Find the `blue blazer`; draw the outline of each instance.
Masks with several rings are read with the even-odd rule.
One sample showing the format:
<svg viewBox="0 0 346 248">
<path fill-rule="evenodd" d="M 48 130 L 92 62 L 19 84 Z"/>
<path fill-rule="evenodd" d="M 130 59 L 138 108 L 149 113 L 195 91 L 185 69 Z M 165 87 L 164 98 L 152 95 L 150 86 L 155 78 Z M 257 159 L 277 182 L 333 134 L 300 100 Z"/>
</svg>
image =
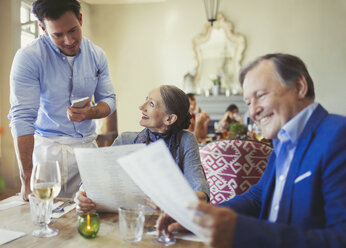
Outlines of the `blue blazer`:
<svg viewBox="0 0 346 248">
<path fill-rule="evenodd" d="M 330 114 L 319 104 L 308 122 L 297 142 L 294 156 L 288 173 L 281 200 L 277 221 L 273 223 L 267 221 L 269 211 L 275 183 L 275 153 L 272 153 L 268 161 L 267 169 L 258 183 L 250 188 L 249 192 L 243 194 L 219 205 L 230 207 L 238 213 L 238 218 L 232 247 L 267 247 L 309 247 L 313 248 L 324 247 L 346 247 L 346 117 Z"/>
</svg>

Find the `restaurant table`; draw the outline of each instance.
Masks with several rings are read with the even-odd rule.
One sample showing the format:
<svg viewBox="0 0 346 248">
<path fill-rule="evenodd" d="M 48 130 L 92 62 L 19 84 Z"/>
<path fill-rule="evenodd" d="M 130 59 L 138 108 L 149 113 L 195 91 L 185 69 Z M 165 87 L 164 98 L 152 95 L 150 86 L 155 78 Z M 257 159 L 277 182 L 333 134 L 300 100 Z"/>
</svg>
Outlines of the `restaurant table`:
<svg viewBox="0 0 346 248">
<path fill-rule="evenodd" d="M 0 229 L 3 229 L 22 232 L 26 233 L 26 235 L 18 239 L 12 241 L 1 246 L 2 248 L 13 247 L 17 248 L 24 247 L 28 248 L 33 247 L 37 248 L 42 247 L 46 248 L 61 247 L 72 248 L 81 247 L 85 248 L 90 247 L 140 247 L 144 248 L 151 247 L 158 247 L 151 243 L 151 239 L 155 236 L 144 233 L 143 236 L 142 241 L 135 243 L 128 243 L 122 240 L 119 233 L 118 216 L 116 213 L 100 213 L 100 228 L 97 236 L 93 239 L 88 239 L 84 238 L 78 233 L 77 226 L 77 213 L 74 209 L 57 219 L 52 219 L 52 220 L 49 226 L 59 230 L 59 234 L 56 236 L 48 238 L 38 238 L 31 235 L 32 231 L 41 228 L 33 224 L 31 220 L 29 203 L 28 202 L 23 205 L 0 211 Z M 189 247 L 193 248 L 208 247 L 205 243 L 177 239 L 176 244 L 170 247 L 178 248 Z"/>
</svg>

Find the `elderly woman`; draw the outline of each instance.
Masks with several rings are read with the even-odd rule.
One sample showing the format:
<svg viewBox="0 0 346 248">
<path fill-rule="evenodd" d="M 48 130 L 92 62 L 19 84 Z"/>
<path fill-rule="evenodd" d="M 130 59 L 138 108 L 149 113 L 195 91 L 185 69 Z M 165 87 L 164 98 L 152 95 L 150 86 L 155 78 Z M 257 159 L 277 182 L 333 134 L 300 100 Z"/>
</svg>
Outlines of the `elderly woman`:
<svg viewBox="0 0 346 248">
<path fill-rule="evenodd" d="M 139 124 L 145 128 L 140 133 L 132 132 L 127 132 L 123 133 L 114 141 L 113 145 L 119 145 L 139 143 L 143 143 L 148 144 L 156 141 L 160 139 L 164 140 L 174 159 L 192 188 L 196 193 L 200 200 L 209 200 L 209 186 L 206 180 L 201 163 L 198 145 L 195 137 L 191 132 L 183 130 L 189 127 L 191 116 L 189 112 L 189 100 L 186 94 L 177 87 L 169 85 L 164 85 L 152 90 L 146 98 L 145 102 L 139 106 L 142 116 Z M 89 211 L 96 207 L 95 203 L 87 197 L 85 192 L 79 191 L 76 196 L 77 210 L 85 212 Z"/>
</svg>

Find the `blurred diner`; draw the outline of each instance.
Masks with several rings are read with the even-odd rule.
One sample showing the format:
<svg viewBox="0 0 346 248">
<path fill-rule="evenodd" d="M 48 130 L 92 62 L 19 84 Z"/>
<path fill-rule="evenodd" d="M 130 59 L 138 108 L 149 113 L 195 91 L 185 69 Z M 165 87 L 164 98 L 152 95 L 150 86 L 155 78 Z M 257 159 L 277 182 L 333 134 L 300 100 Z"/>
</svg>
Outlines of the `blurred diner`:
<svg viewBox="0 0 346 248">
<path fill-rule="evenodd" d="M 202 111 L 200 107 L 197 106 L 196 98 L 194 94 L 192 93 L 188 93 L 185 95 L 187 95 L 189 99 L 190 105 L 189 111 L 192 117 L 190 126 L 188 127 L 188 131 L 192 132 L 195 136 L 199 143 L 200 142 L 204 142 L 207 137 L 208 131 L 208 127 L 210 119 L 209 115 L 206 111 Z"/>
</svg>

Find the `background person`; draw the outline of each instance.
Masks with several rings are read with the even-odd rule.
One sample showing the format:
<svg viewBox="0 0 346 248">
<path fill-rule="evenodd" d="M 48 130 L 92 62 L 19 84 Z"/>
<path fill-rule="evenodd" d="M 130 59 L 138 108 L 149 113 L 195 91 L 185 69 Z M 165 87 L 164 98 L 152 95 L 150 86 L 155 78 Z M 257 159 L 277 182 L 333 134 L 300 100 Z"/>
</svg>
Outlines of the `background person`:
<svg viewBox="0 0 346 248">
<path fill-rule="evenodd" d="M 267 167 L 260 181 L 247 192 L 221 204 L 222 208 L 202 202 L 190 207 L 205 214 L 194 217 L 195 223 L 203 227 L 209 236 L 211 247 L 345 247 L 346 241 L 346 152 L 346 117 L 328 113 L 322 106 L 314 101 L 315 96 L 313 82 L 303 62 L 297 57 L 285 54 L 269 54 L 259 58 L 244 68 L 240 75 L 240 81 L 243 88 L 244 99 L 249 108 L 249 112 L 251 117 L 261 129 L 265 138 L 273 139 L 274 149 L 268 161 Z M 167 229 L 172 232 L 181 228 L 176 222 Z"/>
<path fill-rule="evenodd" d="M 22 186 L 21 191 L 23 199 L 27 200 L 27 196 L 30 192 L 30 178 L 33 165 L 33 155 L 39 161 L 44 163 L 45 160 L 58 160 L 62 168 L 62 187 L 60 196 L 71 197 L 78 189 L 80 178 L 73 151 L 74 147 L 96 147 L 95 124 L 92 119 L 105 117 L 113 112 L 115 108 L 115 96 L 109 74 L 107 61 L 104 52 L 98 47 L 82 36 L 82 16 L 79 2 L 75 0 L 38 0 L 33 3 L 33 11 L 44 34 L 16 53 L 12 66 L 10 77 L 10 97 L 11 107 L 9 115 L 11 129 L 14 141 L 20 172 Z M 79 109 L 70 107 L 72 101 L 87 96 L 91 99 L 94 95 L 96 106 L 91 107 L 89 103 Z"/>
<path fill-rule="evenodd" d="M 148 144 L 156 141 L 160 139 L 164 140 L 174 159 L 192 188 L 200 199 L 205 201 L 209 201 L 209 186 L 206 180 L 201 163 L 199 152 L 199 148 L 196 139 L 192 133 L 184 130 L 190 125 L 191 116 L 189 112 L 189 100 L 185 93 L 177 87 L 168 85 L 164 85 L 157 88 L 153 89 L 149 94 L 145 101 L 139 108 L 142 113 L 142 117 L 139 124 L 145 128 L 140 133 L 134 132 L 127 132 L 123 133 L 114 141 L 113 145 L 121 145 L 139 143 L 143 143 Z M 88 198 L 85 192 L 79 191 L 76 196 L 77 208 L 79 211 L 86 212 L 90 211 L 97 206 L 92 200 Z"/>
<path fill-rule="evenodd" d="M 238 107 L 234 104 L 230 104 L 227 108 L 223 117 L 218 123 L 218 127 L 216 131 L 216 132 L 220 133 L 229 132 L 231 123 L 243 123 L 242 120 L 241 116 L 240 116 Z"/>
<path fill-rule="evenodd" d="M 189 111 L 192 116 L 191 123 L 188 129 L 189 131 L 193 132 L 197 140 L 200 142 L 207 138 L 209 121 L 210 121 L 210 117 L 208 113 L 204 111 L 202 111 L 200 107 L 197 106 L 195 95 L 192 93 L 188 93 L 187 95 L 189 99 L 190 104 L 190 108 Z"/>
</svg>

